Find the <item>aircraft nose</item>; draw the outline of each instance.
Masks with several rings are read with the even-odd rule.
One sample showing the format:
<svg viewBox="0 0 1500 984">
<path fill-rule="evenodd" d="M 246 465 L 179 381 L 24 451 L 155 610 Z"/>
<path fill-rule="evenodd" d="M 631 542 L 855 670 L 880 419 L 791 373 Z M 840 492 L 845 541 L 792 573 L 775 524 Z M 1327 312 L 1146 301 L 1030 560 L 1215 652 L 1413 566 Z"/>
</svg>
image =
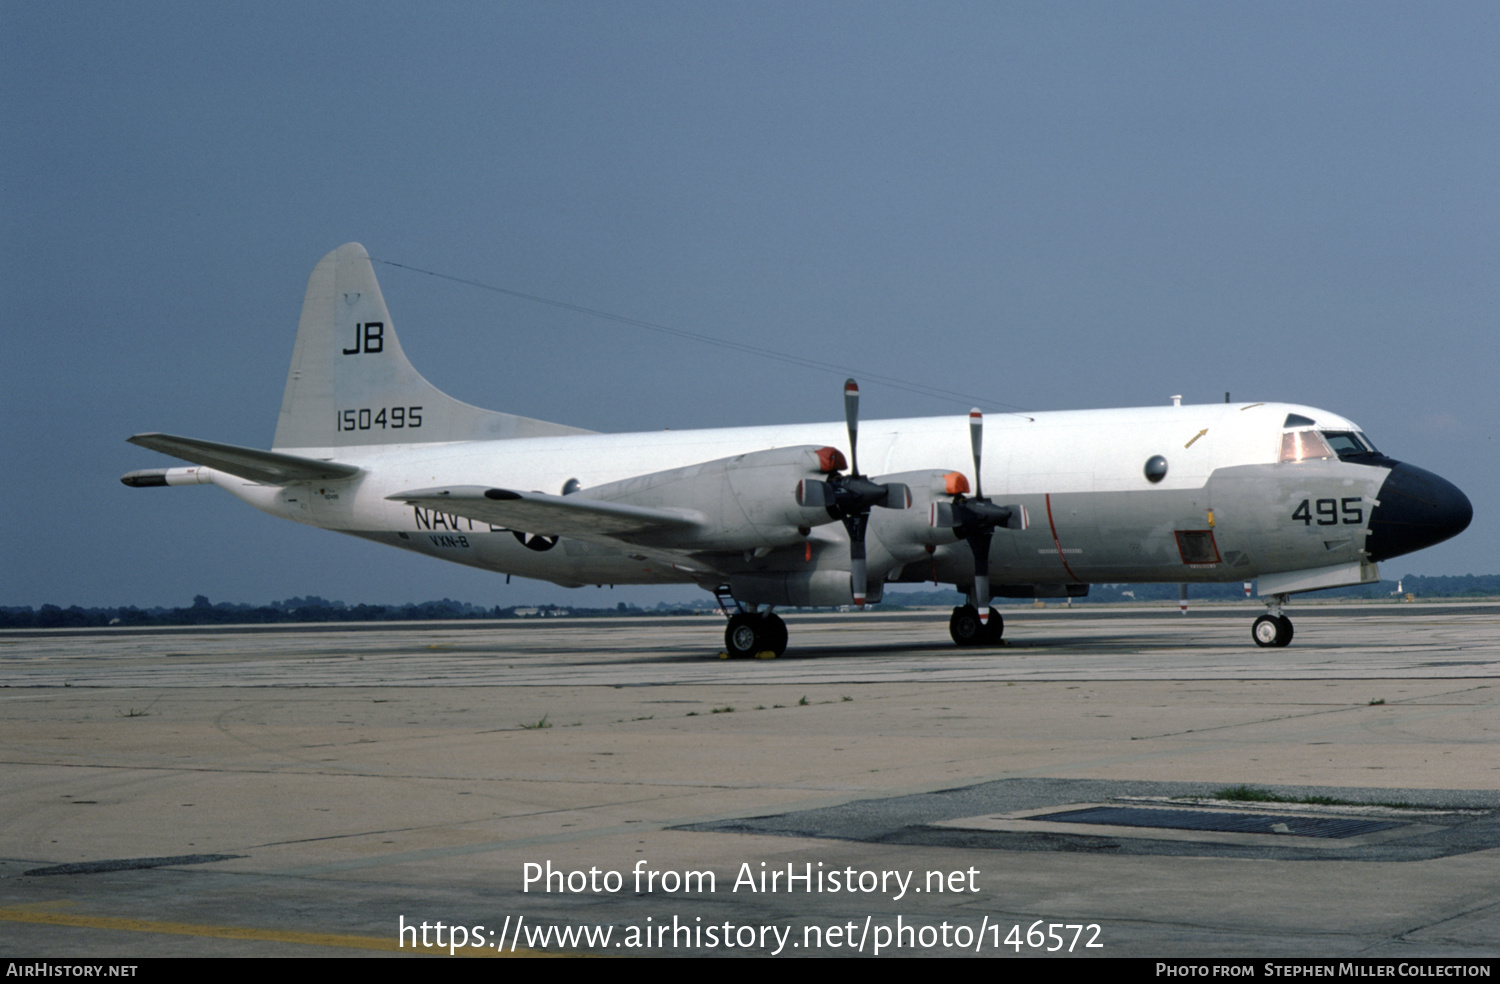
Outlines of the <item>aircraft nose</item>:
<svg viewBox="0 0 1500 984">
<path fill-rule="evenodd" d="M 1473 514 L 1472 505 L 1466 495 L 1452 483 L 1421 468 L 1397 462 L 1378 493 L 1379 505 L 1372 511 L 1366 548 L 1372 561 L 1379 561 L 1405 554 L 1436 544 L 1459 534 L 1470 524 Z"/>
</svg>

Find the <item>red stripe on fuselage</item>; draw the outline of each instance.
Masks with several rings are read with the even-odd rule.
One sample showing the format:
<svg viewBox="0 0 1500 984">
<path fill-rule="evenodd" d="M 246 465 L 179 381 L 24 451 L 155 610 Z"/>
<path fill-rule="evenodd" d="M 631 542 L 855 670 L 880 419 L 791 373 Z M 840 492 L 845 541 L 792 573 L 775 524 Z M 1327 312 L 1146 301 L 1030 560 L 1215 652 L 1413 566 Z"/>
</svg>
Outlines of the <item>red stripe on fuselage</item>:
<svg viewBox="0 0 1500 984">
<path fill-rule="evenodd" d="M 1069 566 L 1065 556 L 1055 527 L 1049 493 L 1045 497 L 1049 526 L 1059 558 L 1068 575 L 1075 581 L 1081 581 Z"/>
</svg>

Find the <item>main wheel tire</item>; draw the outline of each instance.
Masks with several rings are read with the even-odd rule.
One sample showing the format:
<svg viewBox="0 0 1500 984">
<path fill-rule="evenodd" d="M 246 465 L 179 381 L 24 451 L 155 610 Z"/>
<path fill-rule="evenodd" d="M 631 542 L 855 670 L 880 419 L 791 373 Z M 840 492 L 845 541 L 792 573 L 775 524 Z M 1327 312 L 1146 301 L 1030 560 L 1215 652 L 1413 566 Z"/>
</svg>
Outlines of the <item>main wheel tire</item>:
<svg viewBox="0 0 1500 984">
<path fill-rule="evenodd" d="M 763 648 L 764 620 L 762 616 L 751 613 L 741 612 L 731 616 L 725 635 L 725 645 L 727 654 L 733 658 L 750 658 Z"/>
<path fill-rule="evenodd" d="M 969 647 L 986 644 L 986 629 L 979 620 L 977 608 L 966 605 L 955 608 L 950 619 L 950 636 L 959 647 Z"/>
<path fill-rule="evenodd" d="M 769 614 L 764 617 L 765 627 L 765 648 L 779 657 L 784 654 L 788 643 L 788 630 L 784 620 L 774 614 Z"/>
<path fill-rule="evenodd" d="M 726 629 L 725 640 L 726 651 L 731 658 L 752 658 L 763 652 L 770 652 L 779 657 L 785 652 L 788 638 L 788 630 L 783 620 L 775 614 L 741 612 L 732 616 Z"/>
<path fill-rule="evenodd" d="M 992 606 L 989 610 L 988 619 L 984 632 L 985 639 L 984 645 L 997 646 L 1001 644 L 1004 628 L 1003 618 L 997 609 Z"/>
</svg>

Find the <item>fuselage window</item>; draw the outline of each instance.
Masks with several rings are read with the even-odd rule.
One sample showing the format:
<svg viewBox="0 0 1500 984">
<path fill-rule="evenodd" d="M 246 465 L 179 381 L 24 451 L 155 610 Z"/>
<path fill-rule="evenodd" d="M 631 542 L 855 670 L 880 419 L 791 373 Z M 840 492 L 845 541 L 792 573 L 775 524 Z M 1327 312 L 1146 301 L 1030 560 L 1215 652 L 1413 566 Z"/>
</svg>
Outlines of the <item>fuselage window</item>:
<svg viewBox="0 0 1500 984">
<path fill-rule="evenodd" d="M 1316 430 L 1301 430 L 1283 434 L 1279 462 L 1295 462 L 1312 459 L 1324 459 L 1336 457 L 1334 453 Z"/>
</svg>

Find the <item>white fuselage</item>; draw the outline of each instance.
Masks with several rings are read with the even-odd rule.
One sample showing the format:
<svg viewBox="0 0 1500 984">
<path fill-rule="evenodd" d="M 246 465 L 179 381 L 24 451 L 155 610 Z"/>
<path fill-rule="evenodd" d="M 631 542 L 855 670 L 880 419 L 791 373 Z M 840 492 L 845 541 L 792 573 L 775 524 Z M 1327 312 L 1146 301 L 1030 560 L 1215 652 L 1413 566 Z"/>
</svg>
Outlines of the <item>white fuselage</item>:
<svg viewBox="0 0 1500 984">
<path fill-rule="evenodd" d="M 1126 409 L 991 415 L 987 420 L 983 491 L 997 501 L 1024 503 L 1032 516 L 1029 530 L 998 531 L 990 554 L 996 584 L 1139 580 L 1220 581 L 1357 561 L 1368 516 L 1387 469 L 1337 461 L 1278 461 L 1285 417 L 1296 412 L 1314 419 L 1325 429 L 1358 430 L 1353 423 L 1325 411 L 1283 404 L 1213 404 Z M 819 550 L 782 550 L 763 557 L 718 559 L 563 540 L 555 545 L 484 523 L 387 499 L 408 489 L 448 485 L 484 485 L 557 494 L 573 479 L 583 488 L 751 451 L 796 445 L 846 445 L 843 423 L 806 425 L 550 437 L 359 448 L 278 448 L 306 458 L 334 458 L 365 470 L 354 479 L 268 487 L 216 472 L 214 482 L 269 513 L 474 566 L 566 584 L 708 582 L 752 570 L 791 570 L 802 564 L 842 566 L 844 531 L 836 522 L 814 527 L 809 539 Z M 919 470 L 972 471 L 965 418 L 943 417 L 863 422 L 860 432 L 860 468 L 873 477 Z M 891 580 L 941 579 L 961 583 L 972 562 L 961 543 L 926 552 L 934 572 L 912 570 L 917 552 L 892 542 L 880 575 Z M 1360 522 L 1337 521 L 1335 531 L 1290 520 L 1298 501 L 1326 499 L 1364 501 Z M 1185 558 L 1176 533 L 1212 530 L 1218 559 Z M 1142 471 L 1155 454 L 1167 458 L 1167 475 L 1153 484 Z M 878 542 L 892 519 L 877 509 L 870 534 Z"/>
</svg>

